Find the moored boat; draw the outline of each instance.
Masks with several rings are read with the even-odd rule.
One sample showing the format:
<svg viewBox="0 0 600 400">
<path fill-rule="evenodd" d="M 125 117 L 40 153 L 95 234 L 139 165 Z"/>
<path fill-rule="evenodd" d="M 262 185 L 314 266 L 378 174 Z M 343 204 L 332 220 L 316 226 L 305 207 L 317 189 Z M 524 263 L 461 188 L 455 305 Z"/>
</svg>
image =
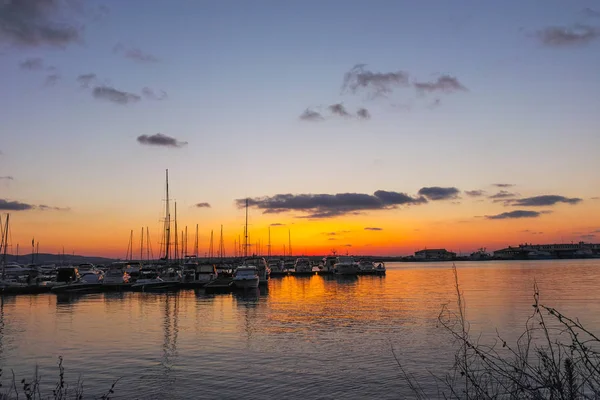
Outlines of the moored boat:
<svg viewBox="0 0 600 400">
<path fill-rule="evenodd" d="M 336 275 L 352 275 L 356 276 L 359 271 L 358 264 L 354 261 L 353 257 L 345 256 L 341 256 L 337 258 L 335 263 L 334 270 Z"/>
<path fill-rule="evenodd" d="M 233 284 L 237 288 L 257 288 L 259 285 L 259 275 L 258 268 L 254 265 L 242 265 L 236 269 L 233 275 Z"/>
</svg>

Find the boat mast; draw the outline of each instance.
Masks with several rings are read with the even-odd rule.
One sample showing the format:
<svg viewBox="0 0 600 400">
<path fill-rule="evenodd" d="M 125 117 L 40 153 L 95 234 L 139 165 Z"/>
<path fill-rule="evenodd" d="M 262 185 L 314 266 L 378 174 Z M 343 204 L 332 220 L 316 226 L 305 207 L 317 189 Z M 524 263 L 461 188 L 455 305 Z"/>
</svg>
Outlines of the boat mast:
<svg viewBox="0 0 600 400">
<path fill-rule="evenodd" d="M 140 261 L 143 261 L 143 255 L 144 237 L 144 229 L 142 226 L 141 230 L 141 234 L 140 249 Z"/>
<path fill-rule="evenodd" d="M 166 169 L 166 199 L 165 222 L 165 229 L 164 233 L 165 237 L 164 239 L 165 245 L 165 255 L 164 260 L 167 261 L 169 260 L 170 240 L 170 213 L 169 196 L 168 173 L 168 169 Z"/>
<path fill-rule="evenodd" d="M 198 255 L 198 223 L 196 226 L 195 241 L 194 254 L 197 259 Z"/>
<path fill-rule="evenodd" d="M 149 262 L 150 258 L 150 244 L 149 233 L 149 229 L 150 228 L 146 227 L 146 234 L 147 248 L 146 246 L 147 259 Z"/>
<path fill-rule="evenodd" d="M 174 255 L 175 261 L 177 261 L 179 257 L 178 250 L 178 235 L 177 216 L 177 203 L 175 200 L 174 209 L 175 214 L 174 217 L 174 227 L 175 231 L 174 244 L 175 248 L 174 249 Z"/>
<path fill-rule="evenodd" d="M 219 254 L 222 263 L 225 255 L 224 256 L 225 251 L 224 251 L 225 249 L 223 237 L 223 225 L 221 225 L 220 237 Z"/>
<path fill-rule="evenodd" d="M 214 255 L 213 235 L 213 230 L 211 230 L 211 233 L 209 247 L 209 257 L 212 261 L 212 259 Z"/>
<path fill-rule="evenodd" d="M 185 229 L 185 247 L 184 258 L 188 256 L 188 228 L 186 224 Z"/>
<path fill-rule="evenodd" d="M 36 239 L 32 238 L 32 247 L 31 260 L 31 264 L 34 264 L 35 250 L 35 240 Z"/>
<path fill-rule="evenodd" d="M 133 228 L 130 232 L 130 236 L 129 251 L 129 260 L 132 261 L 133 253 Z"/>
<path fill-rule="evenodd" d="M 245 203 L 246 207 L 245 224 L 245 234 L 244 253 L 244 257 L 247 257 L 248 245 L 248 206 L 249 202 L 247 197 Z"/>
<path fill-rule="evenodd" d="M 5 271 L 8 242 L 9 230 L 9 218 L 10 214 L 7 214 L 6 219 L 6 221 L 3 233 L 3 242 L 2 246 L 0 246 L 3 250 L 2 261 L 2 279 L 6 278 L 5 277 Z"/>
<path fill-rule="evenodd" d="M 181 243 L 180 256 L 180 260 L 183 261 L 184 257 L 184 232 L 182 229 L 181 234 Z"/>
</svg>

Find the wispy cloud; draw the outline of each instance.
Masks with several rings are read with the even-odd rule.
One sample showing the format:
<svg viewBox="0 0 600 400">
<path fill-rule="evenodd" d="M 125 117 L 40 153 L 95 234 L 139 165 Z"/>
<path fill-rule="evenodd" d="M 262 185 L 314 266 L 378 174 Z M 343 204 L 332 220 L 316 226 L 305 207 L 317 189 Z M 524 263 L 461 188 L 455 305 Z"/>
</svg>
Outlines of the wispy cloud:
<svg viewBox="0 0 600 400">
<path fill-rule="evenodd" d="M 485 195 L 487 193 L 483 190 L 472 190 L 470 191 L 465 191 L 465 193 L 467 196 L 474 197 L 480 197 Z"/>
<path fill-rule="evenodd" d="M 598 28 L 586 25 L 577 25 L 573 27 L 548 27 L 542 30 L 538 31 L 536 35 L 543 45 L 551 47 L 562 47 L 583 45 L 587 44 L 600 37 L 600 29 Z"/>
<path fill-rule="evenodd" d="M 496 183 L 491 185 L 500 188 L 507 188 L 516 186 L 515 184 L 505 183 Z"/>
<path fill-rule="evenodd" d="M 148 87 L 144 87 L 142 90 L 142 94 L 147 98 L 153 100 L 164 100 L 168 98 L 167 93 L 163 90 L 156 91 Z"/>
<path fill-rule="evenodd" d="M 60 207 L 44 205 L 40 205 L 36 208 L 42 211 L 69 211 L 72 210 L 68 207 Z"/>
<path fill-rule="evenodd" d="M 160 61 L 159 58 L 149 53 L 145 52 L 138 48 L 129 48 L 120 43 L 114 46 L 113 52 L 117 54 L 123 54 L 127 58 L 137 62 L 148 63 L 154 63 Z"/>
<path fill-rule="evenodd" d="M 4 199 L 0 199 L 0 210 L 7 211 L 20 211 L 31 210 L 35 208 L 35 206 L 30 204 L 20 202 L 16 201 L 11 201 Z"/>
<path fill-rule="evenodd" d="M 52 86 L 54 85 L 61 79 L 61 75 L 57 73 L 53 73 L 55 74 L 50 74 L 46 76 L 45 83 L 46 86 Z"/>
<path fill-rule="evenodd" d="M 106 86 L 98 86 L 93 89 L 92 94 L 96 99 L 100 99 L 109 101 L 118 104 L 124 105 L 126 104 L 140 101 L 141 97 L 135 94 L 123 91 L 118 90 L 112 87 Z"/>
<path fill-rule="evenodd" d="M 518 195 L 520 194 L 511 192 L 504 190 L 500 190 L 500 191 L 493 195 L 489 196 L 490 199 L 500 200 L 503 201 L 506 199 L 514 198 L 520 196 Z"/>
<path fill-rule="evenodd" d="M 460 91 L 466 91 L 468 90 L 464 85 L 459 82 L 457 78 L 447 75 L 441 75 L 436 81 L 432 82 L 414 82 L 413 85 L 418 91 L 423 92 L 443 92 L 450 93 Z"/>
<path fill-rule="evenodd" d="M 92 83 L 96 81 L 97 77 L 98 76 L 94 73 L 87 73 L 89 74 L 84 74 L 80 75 L 77 77 L 77 81 L 80 85 L 80 86 L 85 88 L 89 88 Z"/>
<path fill-rule="evenodd" d="M 328 108 L 330 112 L 334 115 L 336 115 L 344 117 L 349 117 L 350 115 L 347 111 L 342 103 L 338 103 L 336 104 L 330 105 Z"/>
<path fill-rule="evenodd" d="M 419 190 L 418 194 L 425 197 L 429 200 L 437 201 L 438 200 L 442 200 L 453 199 L 457 198 L 460 191 L 454 187 L 439 187 L 424 187 Z"/>
<path fill-rule="evenodd" d="M 499 219 L 510 219 L 531 218 L 535 218 L 540 216 L 543 213 L 541 212 L 525 210 L 514 210 L 516 211 L 507 212 L 495 215 L 487 216 L 485 217 L 488 219 L 498 220 Z"/>
<path fill-rule="evenodd" d="M 161 133 L 159 133 L 152 135 L 142 135 L 137 137 L 137 141 L 141 144 L 146 145 L 168 147 L 172 147 L 179 148 L 184 146 L 188 144 L 187 142 L 182 142 L 173 137 L 168 136 Z"/>
<path fill-rule="evenodd" d="M 408 86 L 408 73 L 401 71 L 383 73 L 379 72 L 373 72 L 365 69 L 366 64 L 358 64 L 345 74 L 343 79 L 342 90 L 344 92 L 356 93 L 360 91 L 364 91 L 374 96 L 378 96 L 390 93 L 396 88 Z"/>
<path fill-rule="evenodd" d="M 286 226 L 286 224 L 280 223 L 272 223 L 269 225 L 273 227 Z"/>
<path fill-rule="evenodd" d="M 196 203 L 195 206 L 197 208 L 211 208 L 211 205 L 207 202 L 199 202 L 201 203 Z"/>
<path fill-rule="evenodd" d="M 554 205 L 558 203 L 575 204 L 579 203 L 583 200 L 580 198 L 568 198 L 563 196 L 555 195 L 543 195 L 514 200 L 511 201 L 511 205 L 516 206 L 532 207 L 545 206 L 550 206 Z"/>
<path fill-rule="evenodd" d="M 317 194 L 280 194 L 249 199 L 249 207 L 260 209 L 265 213 L 300 212 L 306 214 L 300 218 L 327 218 L 350 214 L 356 214 L 364 211 L 393 209 L 405 205 L 415 205 L 427 203 L 427 199 L 423 197 L 412 197 L 404 193 L 379 190 L 372 195 L 359 193 Z M 239 208 L 244 208 L 246 199 L 236 199 L 236 203 Z"/>
<path fill-rule="evenodd" d="M 13 176 L 0 176 L 0 180 L 8 180 L 12 181 L 14 180 Z"/>
<path fill-rule="evenodd" d="M 321 113 L 318 112 L 307 108 L 300 116 L 299 118 L 304 121 L 309 121 L 313 122 L 325 120 Z"/>
<path fill-rule="evenodd" d="M 64 47 L 80 39 L 82 29 L 73 22 L 68 19 L 74 15 L 73 1 L 51 0 L 11 0 L 0 2 L 0 40 L 21 47 L 38 47 L 45 46 Z"/>
<path fill-rule="evenodd" d="M 357 112 L 357 117 L 360 119 L 370 119 L 371 117 L 371 115 L 367 108 L 359 108 Z"/>
<path fill-rule="evenodd" d="M 384 228 L 374 227 L 365 227 L 364 230 L 369 231 L 382 231 L 383 229 Z"/>
<path fill-rule="evenodd" d="M 37 71 L 45 69 L 44 68 L 44 62 L 42 58 L 38 57 L 33 57 L 35 58 L 29 58 L 25 60 L 20 63 L 19 64 L 20 69 L 25 70 Z"/>
</svg>

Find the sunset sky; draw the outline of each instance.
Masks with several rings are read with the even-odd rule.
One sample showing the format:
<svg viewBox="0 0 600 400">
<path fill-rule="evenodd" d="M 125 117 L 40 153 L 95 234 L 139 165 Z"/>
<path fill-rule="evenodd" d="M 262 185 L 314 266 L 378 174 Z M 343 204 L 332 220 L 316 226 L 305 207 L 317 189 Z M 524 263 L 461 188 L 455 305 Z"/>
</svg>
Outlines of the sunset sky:
<svg viewBox="0 0 600 400">
<path fill-rule="evenodd" d="M 595 1 L 346 1 L 271 1 L 11 0 L 0 3 L 0 213 L 11 213 L 11 252 L 29 253 L 32 237 L 40 244 L 40 250 L 124 258 L 132 228 L 134 232 L 134 252 L 139 252 L 140 228 L 149 226 L 154 254 L 158 253 L 164 208 L 165 170 L 169 169 L 171 198 L 177 201 L 179 229 L 188 225 L 190 253 L 198 223 L 200 255 L 206 253 L 213 228 L 216 249 L 222 224 L 227 253 L 232 255 L 234 242 L 244 231 L 244 198 L 250 198 L 250 242 L 266 244 L 270 225 L 273 252 L 281 253 L 291 231 L 293 254 L 324 254 L 333 249 L 354 254 L 408 255 L 422 248 L 442 247 L 464 254 L 485 246 L 489 251 L 525 242 L 600 242 L 600 5 Z"/>
</svg>

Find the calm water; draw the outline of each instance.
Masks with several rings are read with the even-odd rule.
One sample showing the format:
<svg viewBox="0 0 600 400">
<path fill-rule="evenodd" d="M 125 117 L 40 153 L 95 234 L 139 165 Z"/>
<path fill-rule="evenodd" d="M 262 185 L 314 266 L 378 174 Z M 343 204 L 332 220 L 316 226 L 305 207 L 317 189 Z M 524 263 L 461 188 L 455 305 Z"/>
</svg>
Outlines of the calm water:
<svg viewBox="0 0 600 400">
<path fill-rule="evenodd" d="M 453 351 L 450 337 L 435 324 L 442 305 L 455 301 L 451 264 L 391 263 L 386 277 L 337 278 L 320 276 L 275 278 L 260 293 L 216 295 L 187 291 L 171 294 L 122 293 L 58 297 L 54 294 L 3 298 L 0 305 L 0 366 L 5 384 L 11 368 L 18 377 L 30 376 L 36 364 L 40 366 L 43 383 L 55 383 L 57 356 L 63 355 L 67 381 L 73 382 L 82 374 L 87 394 L 97 395 L 108 389 L 114 379 L 122 377 L 116 388 L 118 398 L 171 399 L 206 398 L 401 398 L 408 393 L 392 354 L 392 346 L 407 371 L 418 378 L 429 380 L 429 371 L 442 371 L 451 364 Z M 600 260 L 571 260 L 567 261 L 457 263 L 472 330 L 494 335 L 496 326 L 504 337 L 513 339 L 523 331 L 526 316 L 532 311 L 532 287 L 535 279 L 540 286 L 542 302 L 579 319 L 593 331 L 600 333 Z"/>
</svg>

